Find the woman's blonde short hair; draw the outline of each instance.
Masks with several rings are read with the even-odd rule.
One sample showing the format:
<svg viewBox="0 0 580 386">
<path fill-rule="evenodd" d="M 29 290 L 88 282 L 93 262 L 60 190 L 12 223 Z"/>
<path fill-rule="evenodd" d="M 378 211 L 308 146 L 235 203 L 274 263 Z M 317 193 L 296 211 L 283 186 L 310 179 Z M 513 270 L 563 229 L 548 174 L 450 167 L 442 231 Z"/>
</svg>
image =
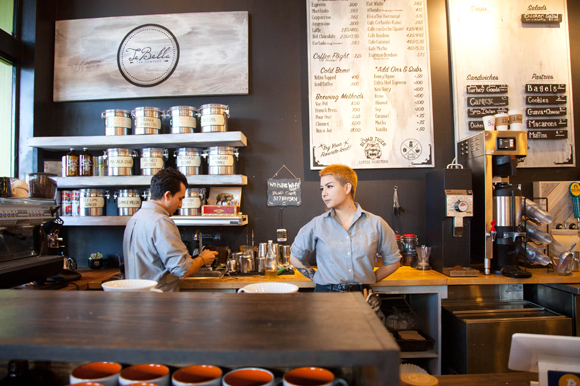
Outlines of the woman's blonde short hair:
<svg viewBox="0 0 580 386">
<path fill-rule="evenodd" d="M 358 178 L 356 172 L 351 168 L 345 165 L 339 164 L 334 164 L 326 167 L 319 172 L 320 177 L 331 175 L 343 186 L 348 183 L 350 183 L 352 187 L 350 192 L 353 199 L 354 199 L 357 186 Z"/>
</svg>

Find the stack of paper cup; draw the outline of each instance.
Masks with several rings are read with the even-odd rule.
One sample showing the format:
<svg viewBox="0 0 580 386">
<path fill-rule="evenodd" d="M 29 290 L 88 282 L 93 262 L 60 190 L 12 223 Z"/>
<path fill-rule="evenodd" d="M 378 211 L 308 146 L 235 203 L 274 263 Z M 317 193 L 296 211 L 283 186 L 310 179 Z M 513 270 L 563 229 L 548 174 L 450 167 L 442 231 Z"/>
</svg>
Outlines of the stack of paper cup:
<svg viewBox="0 0 580 386">
<path fill-rule="evenodd" d="M 523 114 L 522 110 L 518 110 L 514 109 L 515 110 L 509 110 L 508 115 L 509 113 L 509 129 L 512 130 L 522 130 Z"/>
<path fill-rule="evenodd" d="M 508 131 L 509 115 L 505 113 L 498 113 L 500 114 L 495 114 L 495 122 L 496 130 L 501 131 Z"/>
<path fill-rule="evenodd" d="M 485 116 L 483 117 L 484 129 L 486 131 L 494 131 L 495 129 L 495 116 L 491 115 L 487 116 Z"/>
</svg>

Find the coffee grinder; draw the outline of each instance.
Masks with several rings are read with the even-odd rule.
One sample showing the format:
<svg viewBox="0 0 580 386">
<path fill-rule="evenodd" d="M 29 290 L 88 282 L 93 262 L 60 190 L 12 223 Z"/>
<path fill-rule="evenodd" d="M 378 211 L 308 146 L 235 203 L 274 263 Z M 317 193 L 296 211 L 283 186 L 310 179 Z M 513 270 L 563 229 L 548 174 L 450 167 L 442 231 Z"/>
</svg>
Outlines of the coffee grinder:
<svg viewBox="0 0 580 386">
<path fill-rule="evenodd" d="M 448 276 L 477 276 L 480 272 L 470 268 L 471 244 L 471 219 L 473 212 L 472 174 L 470 169 L 466 169 L 460 164 L 449 164 L 446 169 L 433 171 L 426 175 L 426 189 L 428 193 L 427 208 L 427 245 L 432 247 L 429 264 L 436 270 Z"/>
<path fill-rule="evenodd" d="M 522 193 L 519 187 L 510 184 L 509 178 L 516 174 L 517 163 L 527 155 L 527 133 L 523 131 L 483 131 L 457 143 L 457 161 L 472 170 L 474 209 L 472 224 L 471 257 L 471 266 L 480 269 L 484 274 L 497 273 L 508 277 L 523 278 L 531 277 L 531 273 L 521 270 L 518 266 L 519 251 L 525 243 L 525 234 L 522 222 Z"/>
</svg>

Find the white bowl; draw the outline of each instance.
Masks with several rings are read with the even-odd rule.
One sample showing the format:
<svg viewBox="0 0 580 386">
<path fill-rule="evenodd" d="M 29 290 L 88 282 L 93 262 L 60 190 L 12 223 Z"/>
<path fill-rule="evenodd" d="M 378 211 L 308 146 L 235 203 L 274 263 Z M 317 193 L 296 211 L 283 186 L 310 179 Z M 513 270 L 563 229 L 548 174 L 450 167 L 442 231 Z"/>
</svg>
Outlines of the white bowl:
<svg viewBox="0 0 580 386">
<path fill-rule="evenodd" d="M 298 287 L 295 285 L 287 283 L 256 283 L 254 284 L 250 284 L 238 290 L 238 293 L 242 292 L 253 293 L 293 293 L 298 291 Z"/>
<path fill-rule="evenodd" d="M 102 283 L 101 285 L 104 291 L 123 292 L 151 292 L 149 291 L 159 292 L 160 290 L 155 289 L 158 283 L 152 280 L 134 279 L 126 279 L 122 280 L 115 280 Z"/>
</svg>

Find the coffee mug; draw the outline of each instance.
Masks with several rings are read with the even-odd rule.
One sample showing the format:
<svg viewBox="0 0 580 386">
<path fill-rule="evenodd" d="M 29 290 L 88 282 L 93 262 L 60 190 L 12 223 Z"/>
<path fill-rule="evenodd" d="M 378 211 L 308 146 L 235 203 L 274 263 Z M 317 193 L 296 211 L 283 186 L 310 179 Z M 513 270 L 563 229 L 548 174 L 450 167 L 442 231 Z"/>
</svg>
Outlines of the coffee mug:
<svg viewBox="0 0 580 386">
<path fill-rule="evenodd" d="M 181 368 L 174 372 L 172 379 L 172 386 L 219 386 L 221 383 L 222 371 L 219 367 L 210 365 L 194 365 L 182 368 Z"/>
<path fill-rule="evenodd" d="M 501 131 L 508 131 L 509 115 L 505 113 L 498 113 L 500 114 L 495 114 L 495 124 L 496 130 Z"/>
<path fill-rule="evenodd" d="M 170 372 L 168 367 L 160 364 L 142 364 L 138 365 L 133 365 L 122 370 L 119 376 L 119 385 L 123 386 L 138 383 L 152 383 L 161 386 L 169 386 L 170 382 Z"/>
<path fill-rule="evenodd" d="M 121 371 L 122 367 L 119 363 L 111 362 L 92 362 L 77 367 L 70 373 L 69 380 L 70 384 L 88 383 L 99 383 L 105 386 L 117 386 L 118 382 L 119 374 Z"/>
<path fill-rule="evenodd" d="M 273 373 L 265 369 L 257 368 L 242 368 L 240 369 L 232 370 L 223 377 L 222 384 L 224 386 L 275 386 L 275 381 Z"/>
<path fill-rule="evenodd" d="M 101 383 L 91 382 L 83 382 L 81 383 L 77 383 L 73 385 L 78 386 L 106 386 L 102 384 Z M 74 384 L 68 384 L 70 385 L 65 385 L 67 386 L 71 386 Z"/>
<path fill-rule="evenodd" d="M 328 386 L 339 385 L 348 386 L 347 382 L 341 378 L 335 377 L 333 373 L 327 369 L 316 367 L 301 367 L 290 370 L 284 374 L 283 381 L 283 386 L 309 386 L 313 385 L 320 386 Z"/>
</svg>

